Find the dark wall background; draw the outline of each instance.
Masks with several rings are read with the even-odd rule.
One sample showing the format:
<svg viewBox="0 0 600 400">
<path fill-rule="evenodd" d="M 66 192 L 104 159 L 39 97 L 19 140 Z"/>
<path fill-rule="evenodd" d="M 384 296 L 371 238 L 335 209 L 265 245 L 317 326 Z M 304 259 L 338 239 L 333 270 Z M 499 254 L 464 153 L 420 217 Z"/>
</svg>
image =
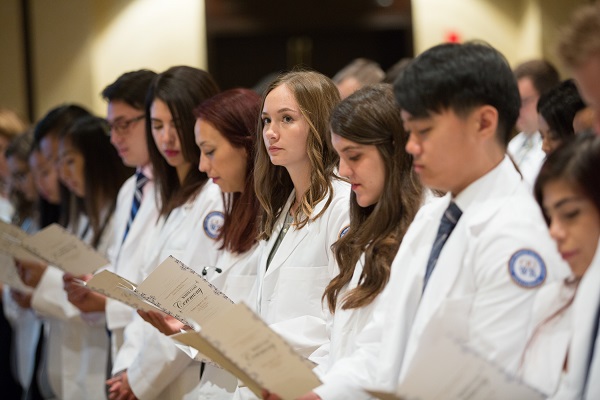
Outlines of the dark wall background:
<svg viewBox="0 0 600 400">
<path fill-rule="evenodd" d="M 299 2 L 264 0 L 206 0 L 207 37 L 209 70 L 215 77 L 223 89 L 239 86 L 252 87 L 267 74 L 289 69 L 299 65 L 315 69 L 327 75 L 331 76 L 354 58 L 365 57 L 377 61 L 385 71 L 401 58 L 413 55 L 410 0 L 306 0 Z"/>
</svg>

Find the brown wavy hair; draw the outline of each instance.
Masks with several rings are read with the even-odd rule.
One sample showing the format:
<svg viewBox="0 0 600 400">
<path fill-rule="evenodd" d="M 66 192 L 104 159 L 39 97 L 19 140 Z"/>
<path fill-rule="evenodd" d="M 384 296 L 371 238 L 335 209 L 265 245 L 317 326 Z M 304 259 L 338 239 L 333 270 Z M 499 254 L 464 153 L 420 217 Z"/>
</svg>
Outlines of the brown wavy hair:
<svg viewBox="0 0 600 400">
<path fill-rule="evenodd" d="M 293 71 L 281 75 L 273 81 L 263 95 L 260 110 L 264 108 L 265 99 L 270 92 L 281 85 L 285 85 L 292 93 L 300 109 L 301 114 L 309 125 L 309 133 L 307 141 L 307 150 L 311 168 L 311 182 L 309 188 L 302 196 L 298 211 L 294 217 L 294 224 L 299 229 L 305 226 L 309 221 L 318 219 L 331 203 L 331 197 L 329 197 L 324 208 L 316 215 L 311 218 L 315 205 L 333 193 L 332 179 L 338 179 L 334 172 L 338 157 L 328 142 L 329 120 L 331 110 L 340 100 L 339 93 L 334 83 L 327 77 L 315 71 Z M 285 167 L 272 164 L 263 141 L 263 122 L 260 118 L 257 131 L 257 148 L 254 174 L 256 195 L 262 207 L 259 223 L 259 239 L 267 239 L 272 235 L 274 225 L 294 187 L 291 179 Z"/>
<path fill-rule="evenodd" d="M 195 117 L 210 123 L 234 148 L 242 148 L 246 151 L 247 159 L 245 181 L 243 191 L 234 193 L 223 193 L 225 212 L 224 222 L 218 237 L 222 242 L 222 248 L 240 254 L 250 250 L 257 240 L 258 224 L 257 216 L 259 212 L 260 206 L 254 191 L 254 163 L 255 153 L 256 127 L 260 112 L 260 96 L 249 89 L 232 89 L 223 92 L 203 102 L 195 111 Z"/>
<path fill-rule="evenodd" d="M 422 203 L 423 188 L 412 167 L 412 156 L 404 151 L 408 137 L 403 128 L 399 107 L 396 102 L 390 85 L 381 84 L 373 86 L 368 86 L 356 92 L 343 101 L 333 110 L 331 118 L 331 132 L 353 142 L 365 145 L 375 145 L 383 160 L 385 167 L 385 182 L 380 199 L 376 204 L 366 207 L 359 206 L 354 191 L 350 199 L 350 227 L 347 233 L 332 246 L 340 271 L 327 287 L 323 296 L 327 302 L 331 313 L 335 312 L 340 293 L 352 278 L 356 264 L 364 252 L 365 256 L 364 267 L 357 287 L 351 290 L 344 296 L 342 309 L 358 308 L 370 304 L 384 288 L 389 279 L 392 262 L 406 232 Z"/>
</svg>

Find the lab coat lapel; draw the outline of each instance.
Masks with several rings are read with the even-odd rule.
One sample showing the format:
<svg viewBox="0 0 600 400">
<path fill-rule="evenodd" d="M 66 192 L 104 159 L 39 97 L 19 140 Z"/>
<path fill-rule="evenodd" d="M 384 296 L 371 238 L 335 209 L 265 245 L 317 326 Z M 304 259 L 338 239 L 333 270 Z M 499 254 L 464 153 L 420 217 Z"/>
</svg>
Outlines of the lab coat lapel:
<svg viewBox="0 0 600 400">
<path fill-rule="evenodd" d="M 282 266 L 288 259 L 296 248 L 311 230 L 311 223 L 307 223 L 302 229 L 298 230 L 292 225 L 281 242 L 278 249 L 274 255 L 268 268 L 265 273 L 265 277 L 267 277 Z M 263 255 L 261 263 L 261 268 L 266 268 L 266 263 L 276 241 L 284 224 L 285 216 L 288 215 L 292 201 L 295 196 L 295 189 L 290 195 L 283 210 L 278 219 L 275 229 Z"/>
<path fill-rule="evenodd" d="M 463 272 L 464 265 L 468 265 L 472 262 L 465 257 L 469 257 L 469 245 L 471 236 L 482 229 L 492 216 L 496 214 L 504 202 L 517 190 L 525 190 L 519 179 L 515 179 L 517 173 L 513 165 L 504 160 L 500 168 L 509 168 L 513 170 L 513 174 L 498 174 L 498 179 L 484 191 L 480 191 L 472 201 L 468 209 L 463 211 L 461 218 L 443 248 L 438 259 L 435 269 L 428 282 L 427 288 L 422 298 L 413 324 L 405 359 L 404 365 L 408 365 L 417 347 L 419 339 L 431 319 L 439 312 L 441 307 L 447 304 L 448 308 L 443 310 L 464 318 L 465 322 L 459 322 L 451 329 L 457 329 L 452 333 L 459 338 L 465 338 L 468 333 L 466 322 L 470 308 L 470 299 L 451 299 L 451 293 L 459 277 Z M 437 221 L 431 221 L 438 226 L 442 215 L 450 201 L 451 196 L 447 195 L 448 200 L 443 208 L 438 209 Z M 423 275 L 427 260 L 418 259 L 417 263 Z M 466 279 L 462 279 L 461 284 L 465 284 Z M 437 215 L 432 215 L 433 220 Z"/>
<path fill-rule="evenodd" d="M 573 319 L 573 326 L 575 327 L 569 350 L 569 366 L 568 377 L 574 388 L 581 390 L 584 388 L 589 358 L 589 354 L 592 344 L 597 338 L 593 336 L 595 320 L 597 316 L 596 311 L 600 302 L 600 290 L 597 289 L 600 285 L 600 244 L 599 244 L 592 262 L 581 281 L 572 307 L 574 312 Z M 596 359 L 600 351 L 597 345 L 594 350 Z M 581 396 L 584 394 L 580 392 L 576 395 Z"/>
<path fill-rule="evenodd" d="M 275 271 L 283 265 L 290 257 L 295 249 L 311 231 L 311 224 L 309 223 L 299 230 L 295 229 L 293 225 L 291 226 L 272 259 L 269 267 L 266 272 L 265 276 L 267 276 Z"/>
<path fill-rule="evenodd" d="M 271 259 L 271 264 L 267 270 L 267 264 L 270 253 L 272 252 L 278 237 L 279 233 L 282 229 L 285 220 L 285 216 L 289 211 L 291 205 L 291 201 L 293 197 L 295 192 L 293 190 L 287 200 L 283 210 L 276 222 L 273 230 L 271 236 L 265 245 L 264 250 L 261 256 L 260 261 L 258 274 L 261 282 L 273 265 L 274 258 L 272 261 Z M 281 248 L 282 243 L 277 251 L 279 252 Z"/>
<path fill-rule="evenodd" d="M 467 222 L 461 218 L 442 249 L 433 273 L 429 280 L 425 291 L 422 297 L 417 311 L 412 329 L 416 334 L 411 334 L 411 341 L 416 340 L 447 297 L 456 280 L 460 273 L 463 261 L 463 257 L 467 246 Z M 419 266 L 422 270 L 419 275 L 423 275 L 429 256 L 428 252 L 424 259 L 419 259 Z M 439 215 L 439 220 L 448 205 L 446 202 Z M 430 221 L 439 225 L 439 221 Z"/>
<path fill-rule="evenodd" d="M 432 243 L 435 234 L 424 227 L 434 223 L 437 215 L 441 216 L 449 201 L 439 206 L 439 212 L 433 211 L 427 214 L 420 215 L 412 224 L 400 247 L 392 265 L 390 280 L 383 294 L 384 307 L 389 307 L 389 316 L 390 326 L 385 328 L 390 332 L 384 336 L 385 343 L 383 347 L 390 350 L 380 353 L 380 365 L 386 366 L 380 370 L 380 383 L 385 387 L 397 383 L 411 334 L 411 330 L 420 302 L 426 263 L 432 246 L 424 243 Z"/>
</svg>

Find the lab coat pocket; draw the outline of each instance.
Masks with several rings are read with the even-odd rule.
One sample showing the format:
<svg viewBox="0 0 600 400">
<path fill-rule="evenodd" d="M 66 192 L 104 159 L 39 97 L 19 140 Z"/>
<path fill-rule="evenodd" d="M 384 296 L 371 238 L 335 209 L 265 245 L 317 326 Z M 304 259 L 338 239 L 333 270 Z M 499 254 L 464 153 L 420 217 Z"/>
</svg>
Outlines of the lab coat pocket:
<svg viewBox="0 0 600 400">
<path fill-rule="evenodd" d="M 256 275 L 229 275 L 226 281 L 224 286 L 223 291 L 230 299 L 236 303 L 239 303 L 243 301 L 247 303 L 249 302 L 249 295 L 257 279 Z"/>
<path fill-rule="evenodd" d="M 276 315 L 270 321 L 279 321 L 306 316 L 314 316 L 322 319 L 323 314 L 321 300 L 325 287 L 330 282 L 327 266 L 320 267 L 298 267 L 282 268 L 280 271 L 278 282 L 271 298 L 271 306 Z"/>
<path fill-rule="evenodd" d="M 473 300 L 473 296 L 462 296 L 460 297 L 445 299 L 440 305 L 438 309 L 427 325 L 425 334 L 430 333 L 438 335 L 442 332 L 446 335 L 450 336 L 461 342 L 467 341 L 469 333 L 469 327 L 467 322 L 469 317 L 471 307 Z"/>
</svg>

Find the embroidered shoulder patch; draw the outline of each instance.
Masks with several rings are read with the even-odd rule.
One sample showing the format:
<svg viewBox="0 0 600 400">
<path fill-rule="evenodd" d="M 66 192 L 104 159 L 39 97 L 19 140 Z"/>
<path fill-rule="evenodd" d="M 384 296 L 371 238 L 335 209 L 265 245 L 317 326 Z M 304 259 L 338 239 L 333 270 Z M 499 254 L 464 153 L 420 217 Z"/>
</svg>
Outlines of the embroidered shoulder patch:
<svg viewBox="0 0 600 400">
<path fill-rule="evenodd" d="M 211 211 L 205 218 L 203 222 L 203 228 L 206 235 L 212 239 L 216 239 L 218 237 L 220 230 L 223 225 L 224 221 L 224 214 L 219 211 Z"/>
<path fill-rule="evenodd" d="M 533 250 L 525 249 L 521 249 L 514 253 L 511 257 L 508 264 L 511 279 L 518 285 L 525 288 L 535 288 L 541 285 L 545 281 L 547 274 L 545 263 L 539 254 Z"/>
<path fill-rule="evenodd" d="M 341 239 L 348 231 L 350 227 L 350 225 L 348 225 L 344 227 L 340 232 L 338 236 L 339 239 Z"/>
</svg>

